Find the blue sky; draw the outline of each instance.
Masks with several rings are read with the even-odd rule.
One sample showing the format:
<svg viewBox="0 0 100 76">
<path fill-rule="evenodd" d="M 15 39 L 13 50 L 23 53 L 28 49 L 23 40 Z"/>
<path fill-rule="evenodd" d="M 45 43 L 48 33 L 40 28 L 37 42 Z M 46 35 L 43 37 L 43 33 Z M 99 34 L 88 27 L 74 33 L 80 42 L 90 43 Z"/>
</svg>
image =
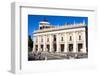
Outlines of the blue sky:
<svg viewBox="0 0 100 76">
<path fill-rule="evenodd" d="M 32 38 L 32 33 L 33 31 L 38 29 L 39 27 L 39 22 L 44 20 L 44 19 L 48 21 L 48 23 L 49 21 L 51 25 L 55 25 L 56 26 L 60 25 L 61 26 L 67 23 L 68 24 L 73 24 L 74 22 L 77 23 L 85 22 L 86 25 L 88 25 L 88 17 L 84 17 L 74 16 L 59 16 L 45 15 L 28 15 L 28 35 L 31 35 Z"/>
</svg>

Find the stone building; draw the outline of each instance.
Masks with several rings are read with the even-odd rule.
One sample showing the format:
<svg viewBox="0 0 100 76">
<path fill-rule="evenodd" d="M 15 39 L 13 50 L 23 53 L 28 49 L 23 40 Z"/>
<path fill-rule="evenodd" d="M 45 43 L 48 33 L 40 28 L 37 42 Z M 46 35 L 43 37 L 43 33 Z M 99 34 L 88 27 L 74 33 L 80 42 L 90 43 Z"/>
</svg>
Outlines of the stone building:
<svg viewBox="0 0 100 76">
<path fill-rule="evenodd" d="M 34 40 L 33 47 L 33 52 L 42 52 L 57 53 L 87 53 L 87 31 L 86 27 L 87 27 L 85 23 L 84 22 L 82 23 L 66 24 L 62 26 L 58 26 L 60 25 L 56 26 L 52 25 L 47 21 L 46 20 L 39 22 L 39 29 L 33 32 L 33 42 Z"/>
</svg>

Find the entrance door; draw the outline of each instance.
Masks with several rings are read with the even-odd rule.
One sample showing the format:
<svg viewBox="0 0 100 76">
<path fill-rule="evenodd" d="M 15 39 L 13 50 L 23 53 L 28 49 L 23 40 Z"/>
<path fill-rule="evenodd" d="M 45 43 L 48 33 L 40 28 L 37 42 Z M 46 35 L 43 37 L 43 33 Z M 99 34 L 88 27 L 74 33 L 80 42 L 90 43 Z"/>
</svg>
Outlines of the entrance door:
<svg viewBox="0 0 100 76">
<path fill-rule="evenodd" d="M 73 50 L 73 44 L 69 44 L 69 52 L 72 52 Z"/>
<path fill-rule="evenodd" d="M 38 51 L 38 45 L 35 45 L 35 51 Z"/>
<path fill-rule="evenodd" d="M 64 44 L 61 44 L 61 52 L 64 52 Z"/>
<path fill-rule="evenodd" d="M 78 52 L 81 52 L 82 47 L 83 49 L 83 44 L 81 43 L 79 43 L 78 46 Z"/>
<path fill-rule="evenodd" d="M 42 50 L 40 51 L 43 51 L 43 46 L 42 44 L 41 47 Z"/>
<path fill-rule="evenodd" d="M 47 45 L 47 50 L 49 53 L 50 47 L 50 45 Z"/>
<path fill-rule="evenodd" d="M 55 53 L 56 51 L 56 44 L 53 44 L 53 47 Z"/>
</svg>

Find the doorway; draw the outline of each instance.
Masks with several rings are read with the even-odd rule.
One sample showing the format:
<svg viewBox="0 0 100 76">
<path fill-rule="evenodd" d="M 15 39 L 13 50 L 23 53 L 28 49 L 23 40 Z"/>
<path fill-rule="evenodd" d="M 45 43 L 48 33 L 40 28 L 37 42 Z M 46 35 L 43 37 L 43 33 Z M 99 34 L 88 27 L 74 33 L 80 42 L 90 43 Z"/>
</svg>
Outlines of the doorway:
<svg viewBox="0 0 100 76">
<path fill-rule="evenodd" d="M 55 53 L 56 51 L 56 44 L 53 44 L 53 49 Z"/>
<path fill-rule="evenodd" d="M 59 45 L 61 46 L 61 52 L 64 52 L 64 44 Z"/>
<path fill-rule="evenodd" d="M 72 52 L 73 50 L 73 44 L 69 44 L 69 52 Z"/>
<path fill-rule="evenodd" d="M 41 45 L 41 51 L 43 51 L 43 45 Z"/>
<path fill-rule="evenodd" d="M 38 45 L 35 45 L 35 51 L 38 51 Z"/>
<path fill-rule="evenodd" d="M 49 53 L 50 49 L 50 45 L 47 45 L 47 50 Z"/>
<path fill-rule="evenodd" d="M 81 43 L 79 43 L 78 46 L 78 52 L 81 52 L 82 47 L 83 49 L 83 44 Z"/>
</svg>

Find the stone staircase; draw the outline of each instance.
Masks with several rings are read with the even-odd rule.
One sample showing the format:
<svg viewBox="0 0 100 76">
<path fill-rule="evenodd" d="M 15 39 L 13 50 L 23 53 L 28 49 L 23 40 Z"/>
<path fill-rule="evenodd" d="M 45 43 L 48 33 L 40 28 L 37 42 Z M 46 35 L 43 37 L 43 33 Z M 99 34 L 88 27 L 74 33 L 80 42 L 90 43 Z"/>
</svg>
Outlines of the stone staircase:
<svg viewBox="0 0 100 76">
<path fill-rule="evenodd" d="M 89 56 L 85 53 L 60 53 L 54 52 L 56 53 L 46 52 L 39 52 L 41 53 L 36 53 L 30 54 L 29 58 L 32 60 L 49 60 L 62 59 L 74 59 L 87 58 Z"/>
<path fill-rule="evenodd" d="M 86 58 L 89 56 L 85 53 L 49 53 L 47 52 L 43 54 L 46 58 L 47 57 L 48 60 L 57 59 L 71 59 L 72 58 L 73 59 Z"/>
</svg>

